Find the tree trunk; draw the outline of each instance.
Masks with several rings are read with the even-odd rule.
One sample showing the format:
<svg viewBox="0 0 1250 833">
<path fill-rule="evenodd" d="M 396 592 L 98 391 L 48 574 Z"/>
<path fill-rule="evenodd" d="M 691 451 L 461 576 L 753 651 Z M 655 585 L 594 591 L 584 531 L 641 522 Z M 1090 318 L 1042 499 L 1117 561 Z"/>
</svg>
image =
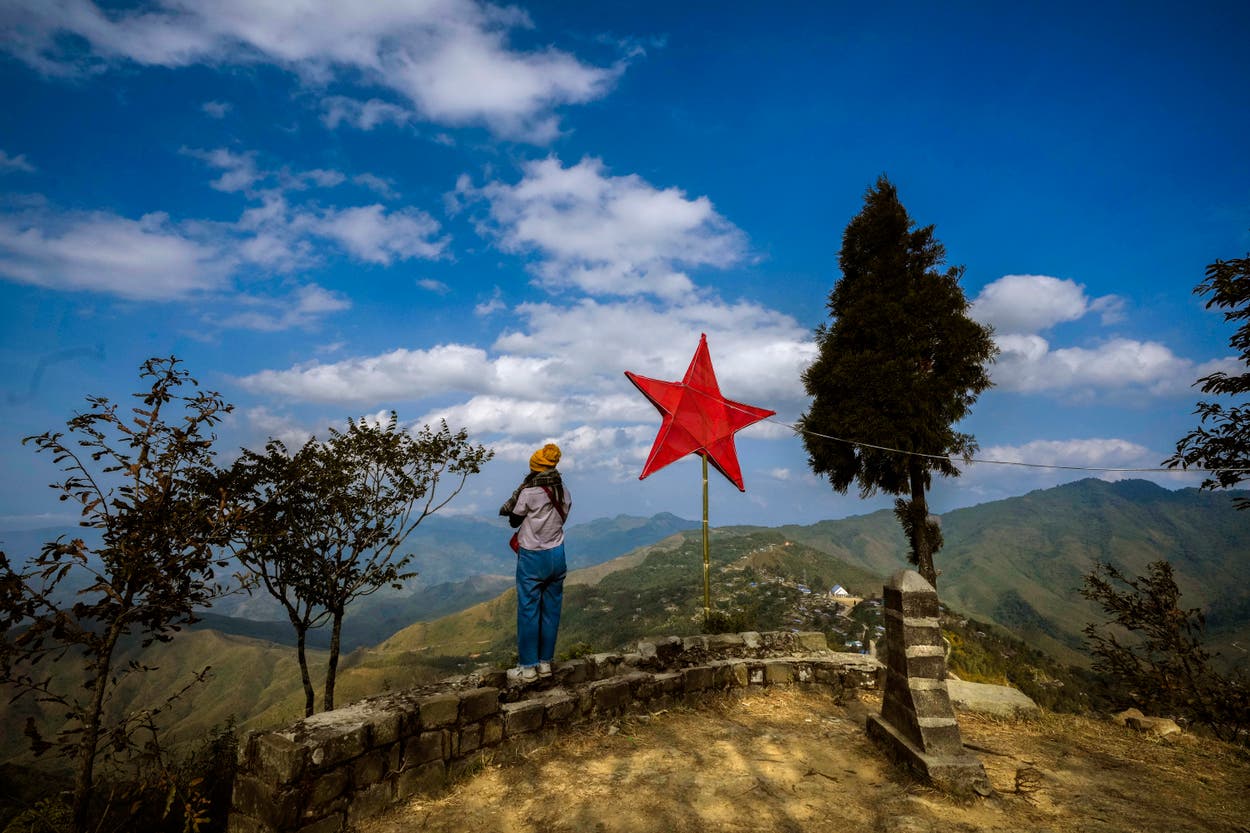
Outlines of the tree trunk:
<svg viewBox="0 0 1250 833">
<path fill-rule="evenodd" d="M 915 555 L 918 571 L 936 590 L 937 578 L 928 533 L 928 513 L 924 482 L 923 469 L 919 461 L 913 457 L 909 464 L 909 476 L 911 496 L 911 509 L 913 516 L 911 544 Z"/>
<path fill-rule="evenodd" d="M 311 681 L 306 652 L 306 641 L 307 627 L 302 623 L 291 619 L 297 631 L 297 653 L 305 699 L 305 717 L 314 715 L 315 707 L 315 693 Z"/>
<path fill-rule="evenodd" d="M 99 652 L 91 704 L 83 719 L 82 733 L 78 746 L 78 763 L 72 800 L 72 830 L 76 833 L 85 833 L 90 827 L 89 813 L 92 795 L 94 791 L 94 765 L 98 749 L 101 716 L 111 668 L 112 655 L 121 632 L 114 625 L 108 632 Z"/>
<path fill-rule="evenodd" d="M 340 638 L 343 613 L 340 609 L 333 612 L 332 633 L 325 685 L 325 693 L 323 701 L 325 711 L 334 710 L 334 692 L 340 648 Z"/>
</svg>

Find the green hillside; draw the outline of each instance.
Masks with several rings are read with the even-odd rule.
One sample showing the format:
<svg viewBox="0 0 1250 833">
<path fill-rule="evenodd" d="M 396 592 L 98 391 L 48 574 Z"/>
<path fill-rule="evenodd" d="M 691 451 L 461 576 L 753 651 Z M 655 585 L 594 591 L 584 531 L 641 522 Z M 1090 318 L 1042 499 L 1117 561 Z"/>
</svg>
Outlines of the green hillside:
<svg viewBox="0 0 1250 833">
<path fill-rule="evenodd" d="M 566 584 L 557 655 L 576 650 L 615 650 L 647 635 L 699 633 L 703 625 L 703 599 L 701 534 L 683 533 L 612 563 L 570 575 Z M 791 621 L 803 605 L 799 600 L 809 595 L 799 587 L 805 575 L 809 582 L 840 583 L 854 593 L 880 593 L 881 578 L 819 550 L 802 545 L 773 530 L 747 532 L 714 530 L 711 543 L 713 607 L 737 618 L 744 628 L 766 630 L 790 627 L 819 628 L 826 623 L 814 608 L 806 621 Z M 461 655 L 472 650 L 476 660 L 507 664 L 513 660 L 515 632 L 515 592 L 510 591 L 496 599 L 430 623 L 417 623 L 397 633 L 361 660 L 366 664 L 382 661 L 381 656 Z"/>
<path fill-rule="evenodd" d="M 1077 593 L 1083 578 L 1098 561 L 1109 561 L 1130 575 L 1142 574 L 1147 563 L 1162 559 L 1172 561 L 1185 605 L 1210 609 L 1209 636 L 1218 648 L 1250 637 L 1250 519 L 1232 508 L 1229 494 L 1186 489 L 1173 492 L 1143 480 L 1112 482 L 1090 479 L 947 513 L 942 517 L 945 546 L 937 555 L 940 595 L 950 607 L 1008 628 L 1029 643 L 1069 662 L 1088 662 L 1080 629 L 1100 612 Z M 789 537 L 883 575 L 905 566 L 906 543 L 891 512 L 883 511 L 860 517 L 778 529 Z"/>
<path fill-rule="evenodd" d="M 175 745 L 203 738 L 210 730 L 232 720 L 245 730 L 283 726 L 303 717 L 303 696 L 295 650 L 287 646 L 209 630 L 193 630 L 180 632 L 171 643 L 156 643 L 141 653 L 135 648 L 123 651 L 115 667 L 122 668 L 132 659 L 140 659 L 153 670 L 126 678 L 110 701 L 105 713 L 113 720 L 127 711 L 156 706 L 171 693 L 182 689 L 204 666 L 211 668 L 207 680 L 176 701 L 158 722 L 168 732 L 167 740 Z M 364 650 L 343 656 L 335 696 L 342 704 L 388 689 L 405 688 L 438 680 L 450 673 L 445 664 L 424 662 L 422 657 L 406 657 L 402 663 L 363 664 Z M 55 731 L 57 710 L 26 698 L 13 705 L 7 696 L 0 700 L 0 761 L 27 762 L 32 759 L 20 727 L 30 715 L 44 727 Z M 309 662 L 319 705 L 322 693 L 326 651 L 309 650 Z M 71 665 L 65 660 L 58 667 L 54 690 L 68 691 L 75 683 Z M 39 765 L 54 768 L 65 764 L 45 757 Z"/>
<path fill-rule="evenodd" d="M 209 631 L 181 632 L 171 643 L 156 643 L 141 654 L 143 662 L 154 669 L 146 673 L 132 675 L 120 684 L 105 710 L 110 721 L 130 710 L 155 705 L 184 686 L 205 666 L 212 668 L 208 680 L 175 703 L 160 723 L 171 728 L 175 741 L 192 739 L 233 717 L 242 722 L 274 724 L 295 718 L 302 702 L 298 668 L 294 651 L 257 640 Z M 8 727 L 20 727 L 28 716 L 35 716 L 43 726 L 54 726 L 55 709 L 26 697 L 12 705 L 6 696 L 0 703 L 0 723 Z M 5 759 L 25 759 L 27 743 L 19 730 L 4 732 L 0 753 Z M 54 690 L 70 691 L 74 680 L 68 659 L 59 664 Z M 134 647 L 122 651 L 115 668 L 124 668 L 130 660 L 139 658 L 140 652 Z M 318 665 L 324 665 L 325 653 L 314 651 L 309 659 Z"/>
<path fill-rule="evenodd" d="M 515 594 L 498 595 L 513 582 L 509 576 L 473 574 L 475 564 L 511 574 L 516 558 L 506 547 L 508 532 L 505 523 L 458 518 L 430 518 L 412 538 L 418 562 L 430 570 L 414 593 L 370 596 L 367 604 L 355 606 L 345 621 L 344 642 L 336 693 L 341 704 L 384 690 L 427 683 L 494 657 L 482 657 L 482 651 L 515 631 Z M 200 737 L 232 717 L 245 728 L 271 727 L 288 723 L 302 715 L 303 699 L 291 628 L 285 621 L 269 619 L 270 609 L 259 620 L 227 615 L 250 609 L 231 598 L 204 614 L 204 621 L 167 644 L 156 644 L 142 654 L 142 661 L 155 670 L 134 677 L 119 688 L 111 706 L 113 712 L 152 706 L 185 684 L 201 667 L 212 666 L 208 681 L 171 708 L 161 721 L 175 743 Z M 569 537 L 577 539 L 575 563 L 596 564 L 695 524 L 663 512 L 651 518 L 620 516 L 569 527 Z M 0 726 L 15 727 L 0 734 L 0 761 L 27 761 L 27 742 L 20 729 L 27 717 L 35 717 L 42 726 L 55 728 L 55 711 L 26 698 L 11 705 L 7 696 L 0 699 Z M 385 655 L 365 648 L 420 619 L 431 624 L 415 626 L 428 636 L 417 651 Z M 61 534 L 57 529 L 0 533 L 13 552 L 36 553 L 43 542 Z M 329 636 L 327 628 L 311 633 L 309 659 L 319 703 L 326 652 L 314 649 Z M 494 611 L 481 633 L 465 624 L 477 610 Z M 74 685 L 74 667 L 67 663 L 58 669 L 58 691 Z M 429 585 L 430 574 L 460 577 L 455 581 Z M 118 668 L 139 656 L 131 650 L 118 659 Z M 445 620 L 448 614 L 463 611 L 465 615 Z"/>
<path fill-rule="evenodd" d="M 938 555 L 941 598 L 955 612 L 1006 628 L 1033 646 L 1069 662 L 1086 662 L 1079 630 L 1098 613 L 1076 592 L 1082 577 L 1098 560 L 1110 560 L 1131 574 L 1141 573 L 1146 563 L 1165 557 L 1172 562 L 1187 605 L 1207 607 L 1211 632 L 1225 647 L 1250 636 L 1250 515 L 1233 511 L 1228 495 L 1186 490 L 1174 492 L 1138 480 L 1113 483 L 1089 480 L 949 513 L 942 520 L 947 545 Z M 715 529 L 712 540 L 714 606 L 742 629 L 813 628 L 827 633 L 833 645 L 848 644 L 876 622 L 847 620 L 821 591 L 838 582 L 857 595 L 879 595 L 883 577 L 905 565 L 905 543 L 891 512 L 803 526 Z M 702 629 L 701 535 L 693 530 L 680 532 L 608 562 L 575 571 L 566 582 L 564 612 L 557 654 L 617 649 L 645 635 L 695 633 Z M 113 709 L 154 703 L 206 664 L 214 668 L 211 680 L 171 712 L 167 721 L 178 738 L 194 738 L 233 715 L 245 728 L 281 725 L 303 712 L 294 649 L 271 642 L 198 629 L 180 634 L 171 644 L 154 646 L 142 659 L 159 669 L 122 687 Z M 501 667 L 514 663 L 515 593 L 511 590 L 433 620 L 407 625 L 373 648 L 360 647 L 343 657 L 338 686 L 340 703 L 388 689 L 409 687 L 483 664 Z M 22 760 L 25 742 L 17 728 L 38 709 L 26 700 L 14 707 L 0 700 L 0 725 L 7 726 L 0 754 Z M 474 601 L 468 585 L 450 588 L 440 603 L 452 609 Z M 990 660 L 1003 649 L 985 649 L 975 656 L 979 673 L 1008 673 Z M 312 652 L 318 695 L 323 654 Z"/>
<path fill-rule="evenodd" d="M 399 590 L 389 588 L 356 601 L 345 623 L 344 642 L 352 647 L 376 644 L 398 629 L 416 621 L 429 621 L 501 593 L 499 576 L 509 580 L 515 570 L 515 556 L 506 544 L 512 532 L 504 520 L 434 516 L 423 521 L 405 542 L 404 550 L 414 555 L 409 568 L 418 574 Z M 567 558 L 571 569 L 599 564 L 661 540 L 679 531 L 695 528 L 697 524 L 666 512 L 648 518 L 624 515 L 568 526 Z M 222 599 L 212 607 L 213 616 L 230 617 L 227 621 L 215 619 L 209 626 L 240 634 L 281 639 L 279 631 L 265 627 L 253 628 L 246 622 L 287 621 L 281 606 L 262 592 L 251 595 L 241 594 Z M 42 541 L 55 539 L 58 529 L 46 529 L 28 533 L 0 533 L 0 541 L 7 535 L 26 552 L 36 553 Z M 311 638 L 328 647 L 328 636 L 314 632 Z"/>
<path fill-rule="evenodd" d="M 433 620 L 496 596 L 512 585 L 515 579 L 509 576 L 476 575 L 462 581 L 445 583 L 419 589 L 412 593 L 385 595 L 381 593 L 365 597 L 349 607 L 341 635 L 341 644 L 344 652 L 376 644 L 412 622 Z M 201 614 L 201 621 L 194 626 L 197 630 L 211 630 L 294 646 L 296 641 L 295 631 L 286 619 L 251 619 L 240 616 L 224 616 L 211 611 Z M 328 650 L 331 636 L 330 627 L 324 626 L 309 631 L 307 645 Z"/>
</svg>

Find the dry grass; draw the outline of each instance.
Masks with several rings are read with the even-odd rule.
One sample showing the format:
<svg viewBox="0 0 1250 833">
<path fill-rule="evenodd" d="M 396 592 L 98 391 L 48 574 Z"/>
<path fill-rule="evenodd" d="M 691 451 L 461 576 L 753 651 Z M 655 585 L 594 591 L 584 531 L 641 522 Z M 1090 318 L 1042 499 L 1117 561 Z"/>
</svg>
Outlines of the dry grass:
<svg viewBox="0 0 1250 833">
<path fill-rule="evenodd" d="M 965 743 L 975 747 L 998 794 L 987 800 L 957 802 L 925 786 L 887 762 L 863 734 L 863 718 L 876 705 L 870 700 L 838 705 L 825 695 L 796 689 L 755 692 L 697 709 L 681 709 L 585 726 L 521 751 L 495 754 L 441 797 L 415 801 L 368 825 L 366 833 L 413 831 L 602 831 L 608 833 L 754 830 L 919 833 L 930 831 L 1136 831 L 1250 832 L 1250 760 L 1229 746 L 1186 736 L 1173 740 L 1150 740 L 1112 724 L 1054 714 L 1032 722 L 1010 722 L 962 714 Z"/>
</svg>

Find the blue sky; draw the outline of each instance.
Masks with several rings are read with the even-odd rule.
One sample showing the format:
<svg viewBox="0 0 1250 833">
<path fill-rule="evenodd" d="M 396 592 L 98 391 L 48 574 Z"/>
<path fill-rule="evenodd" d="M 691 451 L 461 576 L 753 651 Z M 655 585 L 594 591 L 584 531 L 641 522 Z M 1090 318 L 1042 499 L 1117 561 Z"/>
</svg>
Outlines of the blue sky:
<svg viewBox="0 0 1250 833">
<path fill-rule="evenodd" d="M 1243 3 L 1021 4 L 990 14 L 982 4 L 530 3 L 507 7 L 459 0 L 359 3 L 204 0 L 95 5 L 87 0 L 0 0 L 0 466 L 0 529 L 64 521 L 49 484 L 56 472 L 19 439 L 63 424 L 89 393 L 124 397 L 145 357 L 172 354 L 237 407 L 220 431 L 223 453 L 276 436 L 294 442 L 347 419 L 395 409 L 407 425 L 445 418 L 496 449 L 497 457 L 449 508 L 491 516 L 539 444 L 558 441 L 581 520 L 618 513 L 699 515 L 699 465 L 693 457 L 637 481 L 660 419 L 621 372 L 679 379 L 704 331 L 725 395 L 794 418 L 806 407 L 799 375 L 813 355 L 812 329 L 823 321 L 842 231 L 878 174 L 887 173 L 916 221 L 934 223 L 979 318 L 994 325 L 1003 355 L 965 428 L 978 436 L 984 458 L 1109 467 L 1155 467 L 1193 424 L 1194 379 L 1231 363 L 1230 328 L 1191 293 L 1208 262 L 1250 250 L 1250 53 L 1250 8 Z M 714 477 L 713 524 L 811 521 L 874 510 L 887 502 L 838 495 L 808 473 L 800 441 L 781 425 L 762 423 L 738 435 L 746 494 Z M 931 492 L 938 511 L 1053 485 L 1081 474 L 976 464 Z M 1193 485 L 1195 476 L 1159 475 L 1165 486 Z"/>
</svg>

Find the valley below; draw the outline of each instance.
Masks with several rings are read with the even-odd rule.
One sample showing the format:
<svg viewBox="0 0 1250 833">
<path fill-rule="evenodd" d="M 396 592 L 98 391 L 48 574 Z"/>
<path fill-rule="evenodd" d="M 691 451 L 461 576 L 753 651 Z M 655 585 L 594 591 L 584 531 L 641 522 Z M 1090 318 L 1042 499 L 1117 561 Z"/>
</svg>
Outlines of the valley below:
<svg viewBox="0 0 1250 833">
<path fill-rule="evenodd" d="M 1185 606 L 1208 609 L 1208 641 L 1227 668 L 1245 667 L 1243 646 L 1250 645 L 1250 526 L 1224 494 L 1169 490 L 1141 481 L 1086 481 L 949 513 L 942 519 L 946 546 L 937 556 L 951 669 L 966 681 L 1014 685 L 1049 711 L 1040 723 L 1003 726 L 969 715 L 965 741 L 981 747 L 999 798 L 973 807 L 956 806 L 891 769 L 865 746 L 861 719 L 870 701 L 842 706 L 799 692 L 721 704 L 706 715 L 681 711 L 630 718 L 616 726 L 589 727 L 523 760 L 494 762 L 444 798 L 416 806 L 408 817 L 430 830 L 488 829 L 606 830 L 801 829 L 821 818 L 846 818 L 873 830 L 915 833 L 931 830 L 1244 830 L 1246 758 L 1186 734 L 1181 741 L 1151 742 L 1085 716 L 1123 708 L 1089 671 L 1081 629 L 1101 613 L 1079 594 L 1082 576 L 1104 560 L 1133 575 L 1160 558 L 1173 563 Z M 336 693 L 340 706 L 374 694 L 426 685 L 477 669 L 515 665 L 515 593 L 511 588 L 512 553 L 499 551 L 506 538 L 496 522 L 457 518 L 434 523 L 411 542 L 421 578 L 401 591 L 373 597 L 349 611 Z M 805 526 L 713 528 L 711 542 L 713 606 L 723 630 L 820 630 L 835 651 L 870 651 L 883 626 L 879 600 L 883 578 L 906 565 L 903 536 L 890 512 Z M 286 726 L 303 715 L 303 700 L 289 624 L 272 619 L 259 598 L 236 597 L 166 644 L 127 647 L 123 658 L 149 667 L 120 685 L 106 710 L 113 720 L 158 702 L 207 666 L 207 678 L 160 716 L 168 744 L 182 750 L 225 728 L 239 733 Z M 556 658 L 623 649 L 645 637 L 703 632 L 701 535 L 693 522 L 664 516 L 601 520 L 569 529 L 570 566 Z M 20 727 L 29 719 L 48 730 L 64 725 L 45 703 L 0 703 L 0 787 L 61 777 L 62 762 L 32 756 Z M 326 657 L 319 633 L 308 653 L 319 706 Z M 1015 773 L 1031 766 L 1047 773 L 1035 795 L 1015 791 Z M 638 796 L 614 813 L 605 811 L 603 795 Z M 74 666 L 62 660 L 55 685 L 73 686 Z M 933 827 L 938 817 L 959 820 L 958 827 Z"/>
</svg>

